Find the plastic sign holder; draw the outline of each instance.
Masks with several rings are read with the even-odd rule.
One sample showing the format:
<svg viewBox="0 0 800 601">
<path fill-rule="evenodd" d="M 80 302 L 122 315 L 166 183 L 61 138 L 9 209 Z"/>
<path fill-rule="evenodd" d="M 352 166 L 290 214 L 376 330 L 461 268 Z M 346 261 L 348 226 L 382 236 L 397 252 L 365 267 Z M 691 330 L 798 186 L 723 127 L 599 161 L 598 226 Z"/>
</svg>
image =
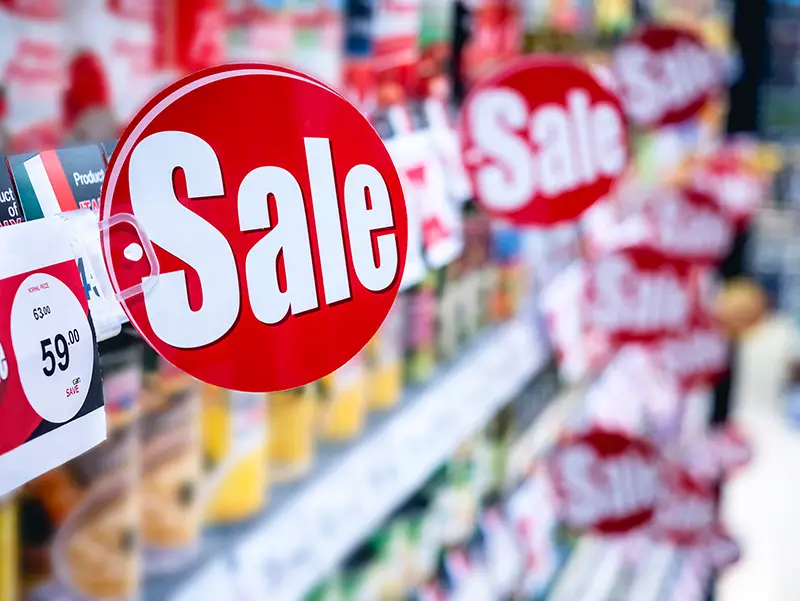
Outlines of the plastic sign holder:
<svg viewBox="0 0 800 601">
<path fill-rule="evenodd" d="M 98 352 L 88 306 L 66 225 L 56 216 L 0 229 L 0 496 L 85 452 L 106 438 L 106 427 Z"/>
</svg>

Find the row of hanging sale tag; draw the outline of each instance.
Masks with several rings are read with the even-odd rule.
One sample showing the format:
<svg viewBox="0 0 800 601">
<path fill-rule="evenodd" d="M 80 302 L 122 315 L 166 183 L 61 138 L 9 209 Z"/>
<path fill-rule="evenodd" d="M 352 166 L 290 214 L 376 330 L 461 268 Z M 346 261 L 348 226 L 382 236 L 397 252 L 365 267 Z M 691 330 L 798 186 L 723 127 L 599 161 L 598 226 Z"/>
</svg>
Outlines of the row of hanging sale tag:
<svg viewBox="0 0 800 601">
<path fill-rule="evenodd" d="M 717 314 L 718 283 L 714 271 L 732 249 L 737 232 L 747 226 L 767 194 L 770 170 L 753 166 L 759 149 L 750 141 L 740 140 L 719 145 L 701 157 L 688 157 L 676 173 L 645 186 L 621 186 L 580 214 L 580 218 L 551 230 L 552 245 L 542 245 L 554 255 L 554 261 L 569 265 L 548 279 L 540 302 L 566 376 L 574 381 L 593 379 L 581 414 L 570 424 L 561 440 L 545 457 L 546 470 L 561 518 L 574 529 L 603 536 L 641 536 L 678 547 L 703 580 L 738 559 L 740 551 L 720 520 L 716 487 L 750 460 L 750 449 L 745 437 L 734 424 L 708 429 L 708 390 L 729 368 L 729 334 Z"/>
<path fill-rule="evenodd" d="M 615 188 L 628 168 L 630 156 L 626 120 L 653 129 L 694 117 L 725 84 L 720 64 L 693 34 L 668 28 L 649 28 L 622 45 L 616 54 L 614 77 L 603 79 L 583 65 L 563 58 L 533 57 L 476 85 L 461 113 L 461 135 L 457 138 L 442 103 L 429 102 L 422 109 L 424 128 L 416 127 L 410 111 L 390 109 L 385 116 L 393 137 L 383 141 L 363 115 L 329 86 L 302 74 L 269 65 L 225 65 L 194 74 L 158 93 L 132 120 L 111 157 L 99 147 L 50 151 L 7 160 L 19 202 L 8 220 L 27 219 L 0 230 L 6 271 L 8 333 L 0 331 L 4 352 L 4 414 L 9 411 L 0 449 L 2 493 L 48 467 L 25 461 L 30 436 L 49 441 L 85 416 L 89 383 L 98 381 L 91 319 L 100 338 L 114 332 L 126 315 L 142 336 L 170 363 L 202 381 L 231 390 L 267 392 L 305 385 L 336 370 L 353 358 L 376 333 L 400 289 L 421 280 L 427 267 L 441 267 L 461 252 L 459 205 L 473 190 L 480 205 L 498 219 L 543 226 L 575 220 Z M 587 288 L 598 332 L 617 342 L 629 342 L 649 329 L 672 334 L 688 317 L 695 296 L 682 290 L 693 271 L 648 260 L 666 248 L 696 258 L 692 253 L 718 252 L 726 241 L 708 213 L 707 195 L 696 184 L 691 192 L 666 199 L 666 216 L 659 200 L 640 226 L 602 228 L 593 247 L 611 246 L 615 251 L 592 263 Z M 663 230 L 642 225 L 652 218 L 678 225 L 689 213 L 713 233 L 714 248 L 673 248 L 674 226 L 656 250 L 618 246 Z M 659 63 L 670 77 L 649 83 L 665 94 L 646 102 L 630 90 L 640 90 L 641 61 Z M 37 247 L 66 251 L 57 257 L 64 288 L 52 282 L 18 279 L 50 272 L 54 259 L 39 257 Z M 623 312 L 614 300 L 671 298 L 653 318 L 649 306 Z M 626 240 L 606 240 L 605 231 L 626 231 Z M 50 464 L 70 458 L 63 444 Z M 102 436 L 82 437 L 78 452 Z M 94 164 L 82 163 L 79 152 L 94 153 Z M 271 223 L 270 202 L 277 204 L 278 223 Z M 269 119 L 263 118 L 263 98 L 269 98 Z M 226 119 L 205 119 L 211 108 Z M 44 397 L 59 410 L 36 405 Z M 65 302 L 55 290 L 71 290 Z"/>
</svg>

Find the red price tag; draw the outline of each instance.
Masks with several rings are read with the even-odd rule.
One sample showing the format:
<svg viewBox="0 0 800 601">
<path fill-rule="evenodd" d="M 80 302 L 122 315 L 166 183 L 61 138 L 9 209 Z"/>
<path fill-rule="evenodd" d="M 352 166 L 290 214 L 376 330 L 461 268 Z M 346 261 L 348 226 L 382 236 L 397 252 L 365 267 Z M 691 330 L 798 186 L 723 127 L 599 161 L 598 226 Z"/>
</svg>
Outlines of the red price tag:
<svg viewBox="0 0 800 601">
<path fill-rule="evenodd" d="M 520 223 L 546 225 L 575 219 L 596 201 L 608 194 L 628 166 L 629 152 L 625 121 L 619 101 L 586 67 L 560 58 L 529 58 L 476 85 L 465 101 L 461 124 L 463 157 L 478 201 L 492 216 Z"/>
<path fill-rule="evenodd" d="M 109 163 L 101 204 L 102 219 L 132 213 L 144 235 L 152 241 L 159 266 L 159 275 L 149 275 L 152 267 L 126 257 L 126 248 L 138 241 L 134 228 L 123 224 L 104 233 L 102 243 L 107 267 L 117 293 L 143 283 L 143 294 L 125 300 L 122 305 L 136 329 L 169 362 L 206 383 L 244 392 L 274 391 L 305 385 L 335 371 L 356 355 L 375 333 L 390 310 L 402 278 L 408 238 L 405 204 L 398 174 L 379 136 L 357 109 L 327 87 L 300 74 L 263 65 L 222 66 L 197 73 L 168 87 L 151 100 L 128 126 Z"/>
<path fill-rule="evenodd" d="M 600 533 L 613 534 L 627 532 L 649 523 L 653 516 L 659 485 L 659 453 L 649 441 L 624 434 L 596 428 L 561 442 L 551 451 L 546 460 L 560 506 L 560 513 L 565 522 L 572 527 Z"/>
<path fill-rule="evenodd" d="M 682 123 L 695 117 L 710 103 L 715 96 L 723 91 L 725 72 L 722 60 L 707 48 L 697 35 L 685 29 L 672 26 L 648 26 L 636 32 L 616 48 L 613 58 L 613 68 L 619 92 L 627 115 L 638 127 L 655 128 Z"/>
<path fill-rule="evenodd" d="M 76 263 L 59 218 L 32 221 L 0 230 L 0 390 L 0 495 L 86 451 L 105 438 L 105 419 L 96 345 L 89 319 L 87 302 Z"/>
</svg>

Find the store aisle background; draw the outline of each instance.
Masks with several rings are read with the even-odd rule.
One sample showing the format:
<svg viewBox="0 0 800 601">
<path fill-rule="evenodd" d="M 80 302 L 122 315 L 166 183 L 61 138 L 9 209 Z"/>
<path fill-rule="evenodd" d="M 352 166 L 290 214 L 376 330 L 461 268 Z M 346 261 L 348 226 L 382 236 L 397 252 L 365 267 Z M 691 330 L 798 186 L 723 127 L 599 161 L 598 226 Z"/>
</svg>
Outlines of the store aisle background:
<svg viewBox="0 0 800 601">
<path fill-rule="evenodd" d="M 785 385 L 788 366 L 796 333 L 791 320 L 778 318 L 765 324 L 747 338 L 740 354 L 739 380 L 736 384 L 735 418 L 748 432 L 753 443 L 754 455 L 752 463 L 728 482 L 724 491 L 723 514 L 731 532 L 741 544 L 743 557 L 740 563 L 732 567 L 721 577 L 718 588 L 717 601 L 797 601 L 800 597 L 800 560 L 796 547 L 800 539 L 800 428 L 792 426 L 785 416 Z"/>
</svg>

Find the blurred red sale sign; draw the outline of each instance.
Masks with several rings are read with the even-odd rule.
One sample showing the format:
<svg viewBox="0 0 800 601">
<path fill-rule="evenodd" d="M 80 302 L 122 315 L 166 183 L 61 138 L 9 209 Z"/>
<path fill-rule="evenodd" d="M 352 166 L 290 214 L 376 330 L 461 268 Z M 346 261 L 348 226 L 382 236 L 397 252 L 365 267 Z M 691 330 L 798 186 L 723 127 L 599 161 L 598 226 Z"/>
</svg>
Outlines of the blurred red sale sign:
<svg viewBox="0 0 800 601">
<path fill-rule="evenodd" d="M 644 204 L 644 213 L 652 228 L 652 235 L 649 242 L 652 248 L 669 259 L 697 264 L 713 265 L 722 262 L 728 254 L 732 245 L 735 232 L 730 220 L 725 216 L 711 196 L 689 187 L 664 187 L 656 190 Z"/>
<path fill-rule="evenodd" d="M 718 514 L 715 494 L 712 483 L 701 481 L 682 465 L 677 464 L 664 467 L 657 506 L 653 519 L 653 532 L 655 536 L 664 538 L 676 545 L 687 547 L 701 544 L 712 536 L 718 523 Z"/>
<path fill-rule="evenodd" d="M 673 263 L 664 259 L 661 254 L 643 246 L 635 246 L 607 253 L 589 264 L 586 289 L 587 319 L 589 324 L 605 332 L 614 344 L 633 342 L 649 342 L 686 332 L 694 316 L 696 297 L 693 287 L 694 281 L 691 266 L 685 263 Z"/>
<path fill-rule="evenodd" d="M 648 524 L 653 517 L 659 488 L 659 451 L 649 441 L 635 436 L 598 428 L 593 428 L 586 432 L 569 437 L 554 447 L 547 456 L 546 465 L 559 500 L 560 514 L 567 525 L 578 529 L 608 534 L 627 532 Z"/>
<path fill-rule="evenodd" d="M 538 57 L 525 59 L 476 85 L 466 99 L 461 121 L 463 157 L 478 201 L 485 210 L 494 216 L 523 224 L 546 225 L 575 219 L 595 202 L 607 194 L 626 169 L 629 159 L 629 149 L 625 121 L 619 101 L 608 88 L 599 83 L 587 67 L 561 58 Z"/>
<path fill-rule="evenodd" d="M 163 0 L 156 3 L 155 20 L 156 35 L 155 62 L 158 67 L 167 71 L 181 74 L 218 64 L 225 59 L 225 3 L 221 0 L 194 0 L 190 2 L 175 0 Z"/>
<path fill-rule="evenodd" d="M 728 341 L 722 331 L 710 324 L 693 326 L 688 332 L 675 336 L 665 338 L 654 343 L 652 350 L 661 361 L 666 369 L 677 378 L 683 390 L 688 391 L 697 386 L 714 383 L 724 374 L 729 362 L 729 350 Z"/>
<path fill-rule="evenodd" d="M 293 71 L 242 63 L 209 69 L 185 78 L 156 95 L 134 118 L 119 142 L 109 164 L 101 202 L 101 219 L 115 225 L 102 236 L 104 258 L 114 287 L 132 324 L 165 359 L 198 379 L 228 389 L 247 392 L 274 391 L 305 385 L 338 369 L 359 352 L 380 327 L 398 292 L 407 253 L 408 229 L 404 198 L 398 174 L 379 136 L 357 109 L 326 86 Z M 152 242 L 157 266 L 129 251 L 132 244 Z M 114 223 L 127 213 L 136 225 Z"/>
<path fill-rule="evenodd" d="M 654 128 L 682 123 L 698 115 L 715 96 L 724 90 L 725 70 L 721 58 L 712 52 L 697 35 L 685 29 L 672 26 L 647 26 L 637 31 L 617 47 L 613 56 L 613 69 L 620 95 L 628 117 L 639 127 Z"/>
</svg>

